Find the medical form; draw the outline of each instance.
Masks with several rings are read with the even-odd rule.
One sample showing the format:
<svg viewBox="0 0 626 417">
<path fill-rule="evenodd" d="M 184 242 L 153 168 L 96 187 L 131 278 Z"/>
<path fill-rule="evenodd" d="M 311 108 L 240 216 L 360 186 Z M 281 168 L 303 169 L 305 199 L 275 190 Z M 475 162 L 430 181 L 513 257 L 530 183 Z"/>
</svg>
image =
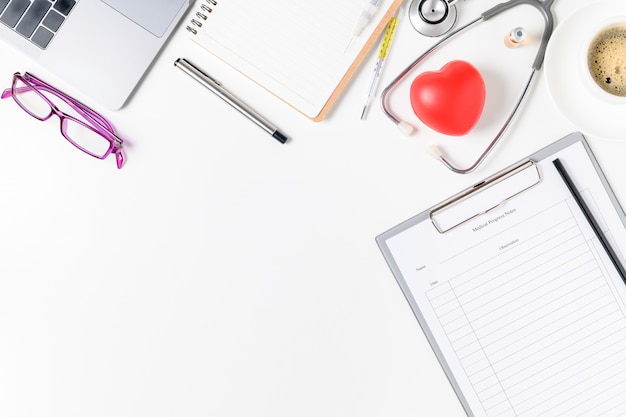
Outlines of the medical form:
<svg viewBox="0 0 626 417">
<path fill-rule="evenodd" d="M 626 414 L 625 388 L 626 378 L 626 286 L 551 162 L 557 157 L 563 161 L 612 246 L 623 261 L 621 249 L 626 248 L 624 215 L 581 134 L 574 134 L 537 153 L 533 166 L 527 168 L 522 176 L 537 176 L 538 183 L 515 196 L 488 212 L 474 217 L 476 206 L 489 197 L 479 194 L 455 206 L 456 215 L 471 219 L 444 233 L 438 232 L 428 211 L 377 237 L 379 245 L 466 411 L 470 416 L 589 416 Z M 502 181 L 493 193 L 515 192 L 516 183 L 511 191 Z M 533 184 L 528 178 L 520 181 Z M 464 205 L 470 210 L 463 214 Z"/>
</svg>

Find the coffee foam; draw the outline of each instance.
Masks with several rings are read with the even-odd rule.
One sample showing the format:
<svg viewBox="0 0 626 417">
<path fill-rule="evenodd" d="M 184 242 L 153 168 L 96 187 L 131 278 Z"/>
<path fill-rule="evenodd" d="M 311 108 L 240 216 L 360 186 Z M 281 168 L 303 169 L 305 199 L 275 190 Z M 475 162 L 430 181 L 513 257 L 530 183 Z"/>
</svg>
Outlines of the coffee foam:
<svg viewBox="0 0 626 417">
<path fill-rule="evenodd" d="M 609 93 L 618 96 L 626 96 L 626 25 L 608 27 L 597 35 L 591 43 L 588 53 L 588 65 L 590 73 L 596 84 Z"/>
</svg>

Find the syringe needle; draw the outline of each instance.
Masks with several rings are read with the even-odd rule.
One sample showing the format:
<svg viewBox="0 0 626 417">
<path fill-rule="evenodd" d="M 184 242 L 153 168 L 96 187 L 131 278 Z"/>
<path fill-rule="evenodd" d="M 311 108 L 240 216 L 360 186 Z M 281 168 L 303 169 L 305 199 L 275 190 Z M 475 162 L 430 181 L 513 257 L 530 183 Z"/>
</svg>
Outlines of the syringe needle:
<svg viewBox="0 0 626 417">
<path fill-rule="evenodd" d="M 358 37 L 373 17 L 377 10 L 380 0 L 367 0 L 367 5 L 358 17 L 357 22 L 354 28 L 352 37 L 344 52 L 348 50 L 355 37 Z"/>
<path fill-rule="evenodd" d="M 349 49 L 355 37 L 353 36 L 352 36 L 348 44 L 344 50 L 344 53 Z"/>
</svg>

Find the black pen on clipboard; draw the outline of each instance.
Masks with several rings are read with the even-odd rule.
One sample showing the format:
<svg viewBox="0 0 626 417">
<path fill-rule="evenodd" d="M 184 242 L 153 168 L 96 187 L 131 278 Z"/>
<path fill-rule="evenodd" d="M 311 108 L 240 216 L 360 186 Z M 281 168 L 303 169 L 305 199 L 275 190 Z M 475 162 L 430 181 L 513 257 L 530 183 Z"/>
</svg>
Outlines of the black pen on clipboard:
<svg viewBox="0 0 626 417">
<path fill-rule="evenodd" d="M 584 201 L 581 195 L 576 188 L 571 178 L 565 169 L 561 161 L 558 158 L 552 161 L 554 165 L 564 182 L 567 186 L 571 194 L 591 226 L 596 236 L 605 250 L 621 278 L 626 282 L 626 272 L 617 255 L 612 248 L 592 214 L 591 211 Z"/>
</svg>

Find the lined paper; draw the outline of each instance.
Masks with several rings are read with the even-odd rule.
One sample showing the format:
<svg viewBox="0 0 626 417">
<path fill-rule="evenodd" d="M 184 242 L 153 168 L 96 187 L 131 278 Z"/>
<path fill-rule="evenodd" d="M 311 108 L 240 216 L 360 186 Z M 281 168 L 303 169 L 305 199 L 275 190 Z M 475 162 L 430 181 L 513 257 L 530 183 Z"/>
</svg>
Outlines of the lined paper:
<svg viewBox="0 0 626 417">
<path fill-rule="evenodd" d="M 603 231 L 623 262 L 620 249 L 626 247 L 626 229 L 582 143 L 577 142 L 538 164 L 542 179 L 541 183 L 486 214 L 480 216 L 445 234 L 437 233 L 428 217 L 387 239 L 386 245 L 406 283 L 405 292 L 469 416 L 491 417 L 606 416 L 626 416 L 626 287 L 578 206 L 551 163 L 556 156 L 566 163 L 576 185 Z"/>
<path fill-rule="evenodd" d="M 314 118 L 320 113 L 374 31 L 382 21 L 386 11 L 392 6 L 393 0 L 382 0 L 374 18 L 361 34 L 351 42 L 353 30 L 358 18 L 369 2 L 365 0 L 318 0 L 314 2 L 296 2 L 288 0 L 274 0 L 270 2 L 244 2 L 232 0 L 219 1 L 197 34 L 192 39 L 234 68 L 308 116 Z"/>
<path fill-rule="evenodd" d="M 589 243 L 573 215 L 567 202 L 563 202 L 506 231 L 518 237 L 496 256 L 478 264 L 470 263 L 479 259 L 478 255 L 502 241 L 498 235 L 445 262 L 465 262 L 471 267 L 449 280 L 447 284 L 427 292 L 434 311 L 488 416 L 572 415 L 582 403 L 587 405 L 587 415 L 596 415 L 613 407 L 626 413 L 626 405 L 623 401 L 626 388 L 626 318 Z"/>
</svg>

